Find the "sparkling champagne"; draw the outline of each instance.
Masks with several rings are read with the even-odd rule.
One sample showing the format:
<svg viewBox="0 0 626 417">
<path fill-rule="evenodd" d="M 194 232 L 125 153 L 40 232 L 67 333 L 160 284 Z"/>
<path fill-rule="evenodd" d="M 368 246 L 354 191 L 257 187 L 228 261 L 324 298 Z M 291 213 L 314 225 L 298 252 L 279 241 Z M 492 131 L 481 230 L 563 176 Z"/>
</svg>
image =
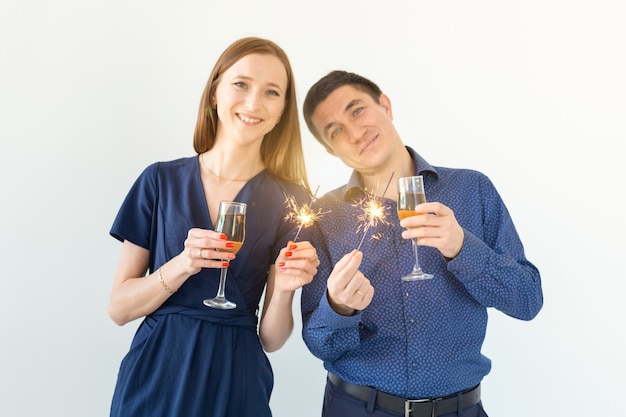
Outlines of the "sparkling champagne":
<svg viewBox="0 0 626 417">
<path fill-rule="evenodd" d="M 406 192 L 404 193 L 398 193 L 398 206 L 397 208 L 398 216 L 401 220 L 407 217 L 418 215 L 427 214 L 423 212 L 419 212 L 415 211 L 415 207 L 419 204 L 426 203 L 425 193 L 421 192 Z"/>
<path fill-rule="evenodd" d="M 232 214 L 225 214 L 219 217 L 217 224 L 216 230 L 227 235 L 227 240 L 232 242 L 235 246 L 232 248 L 218 249 L 218 251 L 233 253 L 237 253 L 242 246 L 245 236 L 245 215 L 241 214 Z"/>
</svg>

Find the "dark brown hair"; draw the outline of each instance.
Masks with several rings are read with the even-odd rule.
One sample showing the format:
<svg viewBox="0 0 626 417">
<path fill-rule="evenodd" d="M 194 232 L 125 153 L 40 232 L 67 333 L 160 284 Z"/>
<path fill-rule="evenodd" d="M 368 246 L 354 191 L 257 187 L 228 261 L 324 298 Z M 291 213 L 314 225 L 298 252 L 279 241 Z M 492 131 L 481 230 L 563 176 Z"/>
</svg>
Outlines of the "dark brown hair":
<svg viewBox="0 0 626 417">
<path fill-rule="evenodd" d="M 336 70 L 329 73 L 316 82 L 309 90 L 304 101 L 303 108 L 303 115 L 308 128 L 317 140 L 326 147 L 328 146 L 315 127 L 312 121 L 312 116 L 318 105 L 322 102 L 333 92 L 337 89 L 345 85 L 349 85 L 368 94 L 378 104 L 383 91 L 374 82 L 360 75 L 346 71 Z"/>
</svg>

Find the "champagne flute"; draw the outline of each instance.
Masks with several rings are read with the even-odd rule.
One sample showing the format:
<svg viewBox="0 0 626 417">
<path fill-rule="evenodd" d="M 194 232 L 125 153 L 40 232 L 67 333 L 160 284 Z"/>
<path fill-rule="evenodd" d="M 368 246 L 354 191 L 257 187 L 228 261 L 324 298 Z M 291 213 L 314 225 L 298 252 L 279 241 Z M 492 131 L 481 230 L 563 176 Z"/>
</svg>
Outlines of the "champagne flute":
<svg viewBox="0 0 626 417">
<path fill-rule="evenodd" d="M 413 176 L 411 177 L 402 177 L 397 180 L 398 192 L 397 212 L 398 216 L 401 220 L 407 217 L 418 215 L 425 215 L 426 213 L 416 211 L 416 206 L 426 202 L 422 176 Z M 433 278 L 433 274 L 424 273 L 419 265 L 418 254 L 418 249 L 417 238 L 411 239 L 414 256 L 414 266 L 412 272 L 408 275 L 402 277 L 402 281 L 408 281 L 421 280 Z"/>
<path fill-rule="evenodd" d="M 216 249 L 220 251 L 232 253 L 237 253 L 241 247 L 244 241 L 245 233 L 246 209 L 247 205 L 245 203 L 221 201 L 219 207 L 217 222 L 215 231 L 225 234 L 229 242 L 233 242 L 233 247 L 225 249 Z M 228 267 L 223 267 L 220 272 L 220 280 L 217 295 L 213 298 L 204 300 L 203 303 L 207 306 L 222 309 L 235 309 L 237 304 L 226 299 L 225 294 L 225 285 Z"/>
</svg>

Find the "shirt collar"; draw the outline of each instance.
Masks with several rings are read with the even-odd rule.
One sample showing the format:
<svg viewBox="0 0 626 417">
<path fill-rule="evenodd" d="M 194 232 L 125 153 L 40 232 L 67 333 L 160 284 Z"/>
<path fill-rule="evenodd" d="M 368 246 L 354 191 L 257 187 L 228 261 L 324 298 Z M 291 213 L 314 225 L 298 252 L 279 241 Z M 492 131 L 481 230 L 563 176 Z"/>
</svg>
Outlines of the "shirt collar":
<svg viewBox="0 0 626 417">
<path fill-rule="evenodd" d="M 354 169 L 348 182 L 344 187 L 343 194 L 344 201 L 352 201 L 355 199 L 360 199 L 366 192 L 363 187 L 363 186 L 360 174 Z M 408 146 L 405 146 L 414 162 L 414 166 L 417 168 L 413 175 L 431 175 L 438 179 L 438 171 L 423 158 L 412 148 Z"/>
</svg>

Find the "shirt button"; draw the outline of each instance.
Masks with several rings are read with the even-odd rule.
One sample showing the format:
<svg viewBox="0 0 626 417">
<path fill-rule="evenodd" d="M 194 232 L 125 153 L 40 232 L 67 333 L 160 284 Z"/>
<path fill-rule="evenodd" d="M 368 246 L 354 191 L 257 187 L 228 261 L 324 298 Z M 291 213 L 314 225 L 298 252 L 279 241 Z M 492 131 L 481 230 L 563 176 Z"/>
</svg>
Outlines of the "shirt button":
<svg viewBox="0 0 626 417">
<path fill-rule="evenodd" d="M 415 319 L 414 318 L 410 318 L 409 322 L 410 321 L 412 323 L 416 322 L 415 321 Z"/>
</svg>

